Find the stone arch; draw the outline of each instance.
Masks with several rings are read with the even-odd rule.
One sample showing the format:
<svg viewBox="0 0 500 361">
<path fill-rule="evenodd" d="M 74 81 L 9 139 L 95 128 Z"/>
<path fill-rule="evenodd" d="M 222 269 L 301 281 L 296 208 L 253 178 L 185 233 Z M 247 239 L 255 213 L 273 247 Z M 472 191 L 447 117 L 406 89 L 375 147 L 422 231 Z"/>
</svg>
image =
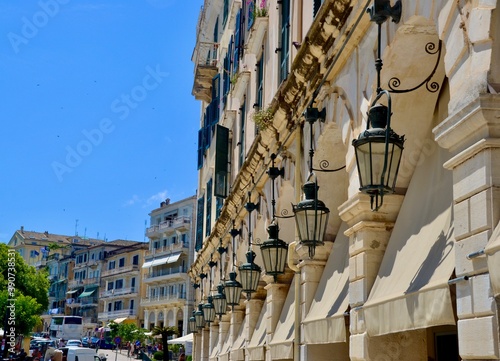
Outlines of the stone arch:
<svg viewBox="0 0 500 361">
<path fill-rule="evenodd" d="M 171 308 L 167 313 L 166 325 L 167 324 L 169 326 L 174 326 L 174 312 Z"/>
</svg>

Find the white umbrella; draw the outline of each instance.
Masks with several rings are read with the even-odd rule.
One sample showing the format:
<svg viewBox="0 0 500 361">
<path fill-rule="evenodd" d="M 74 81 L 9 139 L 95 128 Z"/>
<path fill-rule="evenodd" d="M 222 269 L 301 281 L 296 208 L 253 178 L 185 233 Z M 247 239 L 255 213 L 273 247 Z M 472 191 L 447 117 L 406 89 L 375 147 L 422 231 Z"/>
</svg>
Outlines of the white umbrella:
<svg viewBox="0 0 500 361">
<path fill-rule="evenodd" d="M 190 334 L 180 337 L 172 339 L 167 341 L 168 344 L 183 344 L 183 345 L 187 342 L 193 342 L 193 335 L 191 332 Z"/>
</svg>

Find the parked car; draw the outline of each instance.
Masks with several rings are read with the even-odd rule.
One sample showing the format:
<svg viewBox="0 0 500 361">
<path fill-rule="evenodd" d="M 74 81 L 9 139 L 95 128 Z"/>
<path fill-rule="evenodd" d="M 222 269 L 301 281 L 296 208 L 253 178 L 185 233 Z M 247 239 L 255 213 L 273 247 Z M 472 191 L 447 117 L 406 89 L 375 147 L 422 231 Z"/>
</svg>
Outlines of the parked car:
<svg viewBox="0 0 500 361">
<path fill-rule="evenodd" d="M 99 339 L 96 343 L 96 347 L 100 349 L 109 349 L 114 350 L 116 347 L 117 346 L 113 343 L 107 340 L 103 339 Z"/>
<path fill-rule="evenodd" d="M 72 346 L 83 347 L 83 345 L 82 341 L 73 339 L 72 340 L 68 340 L 66 343 L 66 346 Z"/>
<path fill-rule="evenodd" d="M 83 337 L 82 340 L 83 347 L 95 348 L 96 344 L 99 340 L 99 338 L 95 337 Z"/>
</svg>

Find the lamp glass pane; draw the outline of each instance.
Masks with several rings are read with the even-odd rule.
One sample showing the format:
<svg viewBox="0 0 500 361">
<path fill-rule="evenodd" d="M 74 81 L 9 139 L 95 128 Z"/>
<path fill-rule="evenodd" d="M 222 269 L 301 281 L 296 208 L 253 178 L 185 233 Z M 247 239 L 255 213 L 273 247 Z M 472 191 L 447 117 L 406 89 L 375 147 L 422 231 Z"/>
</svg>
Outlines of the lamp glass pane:
<svg viewBox="0 0 500 361">
<path fill-rule="evenodd" d="M 356 149 L 356 155 L 358 163 L 361 187 L 363 187 L 381 184 L 381 177 L 384 165 L 385 151 L 385 142 L 375 142 L 373 138 L 372 141 L 359 145 Z"/>
</svg>

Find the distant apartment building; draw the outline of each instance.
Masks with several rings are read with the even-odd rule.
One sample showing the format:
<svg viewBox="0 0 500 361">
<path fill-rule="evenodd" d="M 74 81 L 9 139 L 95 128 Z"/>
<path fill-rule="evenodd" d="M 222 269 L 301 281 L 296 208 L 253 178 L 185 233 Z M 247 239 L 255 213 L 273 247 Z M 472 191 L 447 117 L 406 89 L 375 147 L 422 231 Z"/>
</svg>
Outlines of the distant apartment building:
<svg viewBox="0 0 500 361">
<path fill-rule="evenodd" d="M 49 275 L 50 286 L 49 289 L 49 306 L 42 316 L 43 323 L 38 331 L 47 331 L 53 315 L 69 314 L 66 306 L 68 299 L 72 299 L 67 295 L 69 288 L 73 283 L 73 278 L 74 254 L 83 252 L 89 247 L 105 243 L 101 240 L 84 238 L 77 236 L 62 235 L 49 233 L 48 231 L 42 232 L 26 231 L 22 225 L 19 230 L 15 231 L 8 244 L 12 248 L 16 250 L 23 258 L 26 263 L 33 266 L 38 269 L 46 268 Z"/>
<path fill-rule="evenodd" d="M 141 311 L 140 301 L 145 295 L 145 288 L 141 282 L 142 274 L 142 265 L 144 261 L 145 252 L 148 248 L 148 244 L 141 242 L 133 242 L 129 244 L 109 252 L 103 261 L 103 265 L 101 273 L 101 285 L 99 293 L 99 306 L 98 321 L 106 325 L 112 321 L 116 323 L 134 323 L 137 327 L 142 327 L 144 322 L 143 315 Z"/>
<path fill-rule="evenodd" d="M 168 199 L 160 204 L 160 208 L 153 210 L 150 214 L 150 227 L 146 230 L 146 234 L 149 239 L 149 248 L 146 252 L 144 263 L 142 267 L 144 274 L 142 281 L 146 289 L 145 297 L 140 301 L 144 309 L 144 327 L 150 330 L 156 326 L 174 326 L 178 328 L 181 335 L 186 333 L 188 320 L 193 306 L 194 293 L 189 286 L 190 282 L 187 273 L 194 256 L 194 243 L 195 235 L 194 224 L 196 197 L 194 196 L 172 203 Z"/>
</svg>

